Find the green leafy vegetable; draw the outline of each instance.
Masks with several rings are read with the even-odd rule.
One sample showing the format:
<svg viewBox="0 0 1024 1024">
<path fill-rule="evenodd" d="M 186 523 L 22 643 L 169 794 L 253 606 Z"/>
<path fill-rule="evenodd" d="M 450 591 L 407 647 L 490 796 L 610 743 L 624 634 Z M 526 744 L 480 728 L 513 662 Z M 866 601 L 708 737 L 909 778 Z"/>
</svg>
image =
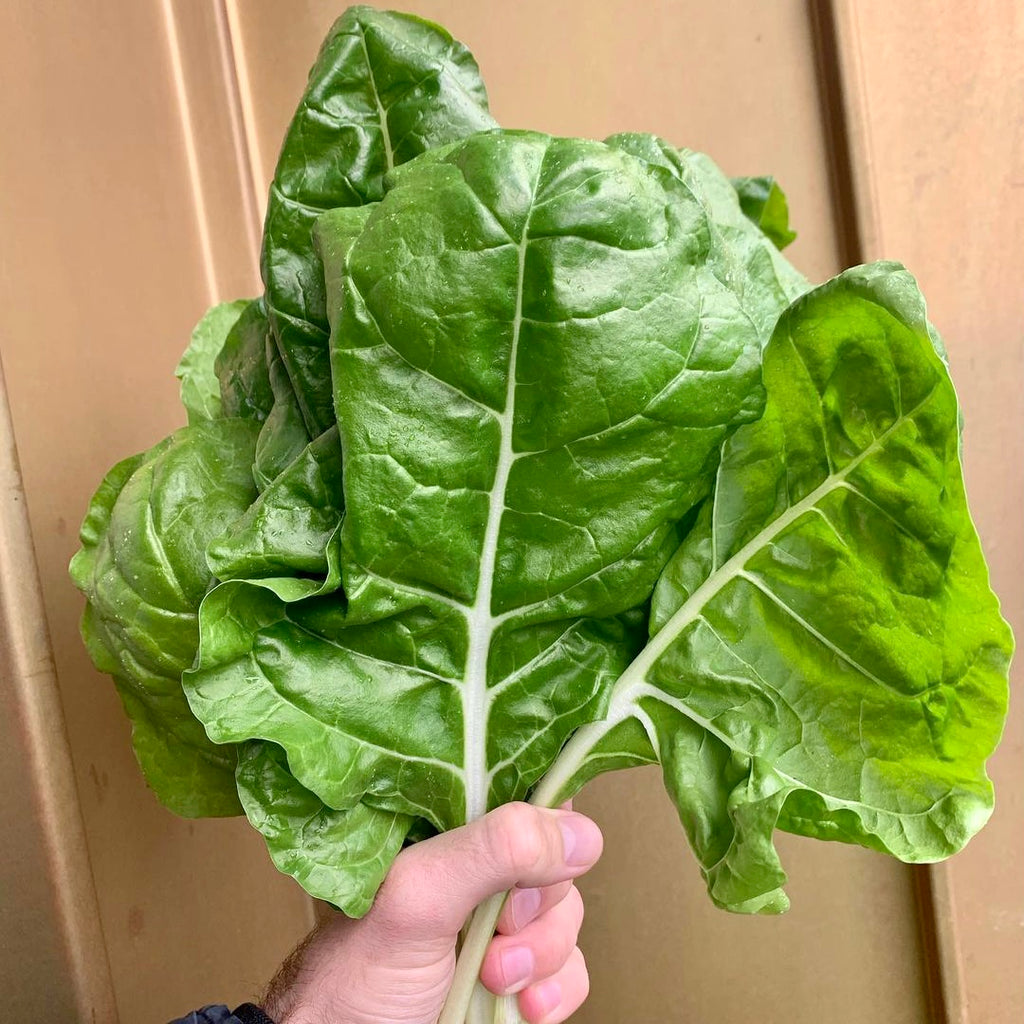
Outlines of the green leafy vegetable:
<svg viewBox="0 0 1024 1024">
<path fill-rule="evenodd" d="M 295 777 L 334 808 L 364 800 L 448 828 L 529 790 L 576 726 L 594 716 L 603 691 L 632 654 L 631 631 L 615 617 L 644 602 L 678 538 L 677 523 L 710 486 L 717 449 L 730 424 L 755 417 L 760 408 L 757 368 L 761 339 L 735 297 L 714 277 L 706 212 L 676 179 L 654 180 L 636 160 L 600 144 L 520 133 L 490 133 L 403 168 L 353 244 L 351 211 L 327 215 L 319 228 L 333 325 L 335 398 L 345 458 L 345 517 L 340 536 L 346 599 L 293 605 L 269 579 L 212 593 L 203 609 L 203 645 L 197 669 L 185 678 L 191 704 L 214 738 L 228 742 L 260 735 L 283 746 Z M 634 352 L 627 363 L 607 347 L 625 344 Z"/>
<path fill-rule="evenodd" d="M 89 508 L 71 575 L 88 599 L 82 630 L 95 664 L 116 678 L 144 773 L 162 801 L 186 815 L 246 812 L 281 869 L 353 916 L 364 912 L 401 844 L 462 823 L 512 798 L 554 805 L 601 771 L 659 762 L 715 904 L 739 912 L 778 912 L 787 905 L 774 830 L 855 843 L 916 862 L 955 853 L 989 816 L 993 797 L 984 765 L 1002 730 L 1012 638 L 998 610 L 963 492 L 958 410 L 942 347 L 911 276 L 895 263 L 856 268 L 815 289 L 779 252 L 792 239 L 785 197 L 771 178 L 727 179 L 707 156 L 632 132 L 599 143 L 496 128 L 472 56 L 442 29 L 413 17 L 353 7 L 331 29 L 289 130 L 270 193 L 263 251 L 264 297 L 215 307 L 200 324 L 178 369 L 190 426 L 110 471 Z M 501 902 L 493 900 L 474 915 L 458 974 L 472 984 Z M 467 987 L 459 981 L 443 1022 L 462 1024 Z"/>
</svg>

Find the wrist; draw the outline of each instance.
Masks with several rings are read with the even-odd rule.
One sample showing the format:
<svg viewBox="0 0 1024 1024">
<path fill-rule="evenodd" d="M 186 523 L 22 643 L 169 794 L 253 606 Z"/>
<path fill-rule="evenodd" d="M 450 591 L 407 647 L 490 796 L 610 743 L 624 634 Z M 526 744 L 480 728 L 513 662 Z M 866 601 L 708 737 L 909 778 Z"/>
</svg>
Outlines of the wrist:
<svg viewBox="0 0 1024 1024">
<path fill-rule="evenodd" d="M 273 1018 L 275 1024 L 324 1024 L 324 1019 L 322 1015 L 318 1017 L 314 1016 L 312 1012 L 304 1012 L 302 1007 L 297 1007 L 293 1010 L 286 1011 L 283 1016 Z"/>
<path fill-rule="evenodd" d="M 232 1016 L 241 1024 L 279 1024 L 268 1013 L 266 1010 L 252 1003 L 247 1002 L 240 1005 L 232 1012 Z"/>
<path fill-rule="evenodd" d="M 318 1018 L 312 1009 L 296 1000 L 285 998 L 281 999 L 273 998 L 263 1000 L 264 1011 L 274 1024 L 324 1024 L 322 1013 Z"/>
<path fill-rule="evenodd" d="M 318 1015 L 310 1007 L 297 1003 L 286 1003 L 276 1004 L 271 1002 L 266 1004 L 266 1013 L 271 1019 L 274 1024 L 325 1024 L 323 1014 Z"/>
</svg>

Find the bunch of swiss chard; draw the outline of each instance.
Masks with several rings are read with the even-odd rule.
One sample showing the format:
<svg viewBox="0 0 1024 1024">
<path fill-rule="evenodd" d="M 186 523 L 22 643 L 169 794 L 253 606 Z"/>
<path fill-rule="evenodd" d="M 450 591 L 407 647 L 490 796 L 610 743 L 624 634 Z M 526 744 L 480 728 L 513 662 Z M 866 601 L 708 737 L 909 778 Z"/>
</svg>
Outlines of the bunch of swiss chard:
<svg viewBox="0 0 1024 1024">
<path fill-rule="evenodd" d="M 279 868 L 350 915 L 362 915 L 402 844 L 463 823 L 508 800 L 558 804 L 602 771 L 658 762 L 715 904 L 737 912 L 781 912 L 787 904 L 773 830 L 856 843 L 914 862 L 955 853 L 990 815 L 993 794 L 983 766 L 1002 730 L 1011 646 L 963 494 L 956 395 L 914 279 L 893 262 L 854 268 L 814 288 L 779 254 L 791 237 L 784 198 L 771 179 L 728 180 L 707 157 L 637 133 L 595 142 L 497 128 L 472 55 L 438 26 L 407 16 L 353 7 L 330 30 L 287 134 L 270 191 L 262 251 L 263 296 L 213 308 L 198 326 L 178 369 L 190 425 L 110 471 L 91 504 L 71 574 L 88 599 L 82 630 L 96 665 L 112 675 L 134 727 L 133 743 L 148 784 L 168 807 L 184 816 L 247 814 Z M 495 905 L 477 913 L 477 951 L 492 929 Z"/>
</svg>

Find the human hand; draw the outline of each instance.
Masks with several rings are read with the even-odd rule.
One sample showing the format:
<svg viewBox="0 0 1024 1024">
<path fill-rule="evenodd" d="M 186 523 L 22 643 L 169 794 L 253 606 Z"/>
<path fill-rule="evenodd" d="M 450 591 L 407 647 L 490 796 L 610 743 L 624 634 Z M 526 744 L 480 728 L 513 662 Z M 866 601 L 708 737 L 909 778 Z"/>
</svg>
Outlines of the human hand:
<svg viewBox="0 0 1024 1024">
<path fill-rule="evenodd" d="M 265 1010 L 280 1024 L 435 1024 L 452 981 L 457 935 L 474 908 L 488 897 L 512 888 L 481 969 L 481 980 L 494 994 L 518 993 L 519 1011 L 529 1024 L 557 1024 L 567 1019 L 585 1000 L 589 986 L 585 962 L 576 942 L 583 915 L 582 899 L 571 881 L 586 872 L 600 856 L 603 838 L 593 821 L 568 809 L 548 810 L 519 803 L 505 805 L 473 823 L 406 848 L 396 859 L 369 913 L 357 922 L 338 915 L 316 929 L 284 963 L 264 999 Z"/>
</svg>

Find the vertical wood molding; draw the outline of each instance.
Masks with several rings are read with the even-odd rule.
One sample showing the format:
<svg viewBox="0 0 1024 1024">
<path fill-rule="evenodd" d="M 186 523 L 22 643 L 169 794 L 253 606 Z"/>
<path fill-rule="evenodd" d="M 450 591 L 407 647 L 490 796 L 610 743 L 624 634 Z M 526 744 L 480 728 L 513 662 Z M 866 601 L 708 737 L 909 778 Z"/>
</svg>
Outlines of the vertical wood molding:
<svg viewBox="0 0 1024 1024">
<path fill-rule="evenodd" d="M 259 287 L 260 206 L 252 164 L 252 150 L 246 121 L 244 91 L 240 84 L 229 14 L 223 0 L 200 4 L 171 0 L 161 0 L 171 71 L 180 120 L 201 255 L 209 303 L 256 294 Z"/>
<path fill-rule="evenodd" d="M 264 179 L 256 142 L 247 64 L 241 38 L 237 10 L 234 0 L 216 0 L 216 16 L 226 97 L 230 111 L 233 139 L 241 189 L 244 194 L 246 220 L 250 224 L 251 244 L 258 266 L 262 241 L 262 229 L 265 212 L 267 183 Z"/>
<path fill-rule="evenodd" d="M 844 206 L 852 235 L 853 262 L 880 258 L 884 251 L 883 228 L 875 184 L 875 162 L 873 157 L 869 115 L 865 101 L 864 73 L 857 2 L 838 0 L 809 0 L 818 42 L 823 101 L 826 106 L 826 125 L 836 144 L 833 151 L 837 177 L 836 186 L 844 191 L 835 199 Z"/>
<path fill-rule="evenodd" d="M 935 1024 L 970 1024 L 962 966 L 962 954 L 956 922 L 956 911 L 951 871 L 946 864 L 919 865 L 913 868 L 920 911 L 923 946 L 928 962 L 929 993 Z"/>
<path fill-rule="evenodd" d="M 237 0 L 218 0 L 225 24 L 231 76 L 234 83 L 233 93 L 236 101 L 239 132 L 245 151 L 244 165 L 249 179 L 249 187 L 254 197 L 253 211 L 258 241 L 266 211 L 266 194 L 270 178 L 269 170 L 262 164 L 257 131 L 257 120 L 253 106 L 252 90 L 242 28 L 242 18 L 238 8 Z"/>
<path fill-rule="evenodd" d="M 27 761 L 25 773 L 34 820 L 21 820 L 9 830 L 4 850 L 6 857 L 44 859 L 38 867 L 54 904 L 56 943 L 61 951 L 64 969 L 60 977 L 45 979 L 37 976 L 40 967 L 27 960 L 20 965 L 24 985 L 70 986 L 77 1017 L 84 1024 L 116 1024 L 117 1018 L 111 977 L 62 708 L 4 378 L 0 364 L 0 677 L 13 700 L 13 713 L 0 730 L 13 729 L 15 736 L 7 738 Z M 32 914 L 33 928 L 47 929 L 49 915 L 40 907 Z M 17 946 L 25 936 L 17 936 L 14 957 L 18 959 Z"/>
<path fill-rule="evenodd" d="M 807 0 L 818 57 L 823 117 L 830 143 L 835 209 L 841 235 L 840 243 L 845 264 L 850 265 L 882 258 L 887 254 L 875 179 L 876 169 L 862 55 L 858 5 L 852 0 Z M 951 871 L 945 864 L 913 865 L 914 890 L 920 917 L 921 939 L 930 1008 L 934 1024 L 969 1024 Z"/>
<path fill-rule="evenodd" d="M 173 83 L 181 120 L 183 144 L 195 209 L 195 218 L 207 291 L 207 303 L 211 305 L 217 301 L 219 290 L 210 235 L 210 227 L 204 190 L 199 168 L 195 127 L 183 66 L 183 57 L 172 0 L 161 0 L 161 6 L 167 37 Z"/>
<path fill-rule="evenodd" d="M 833 212 L 836 228 L 839 261 L 842 268 L 864 262 L 865 235 L 872 227 L 865 219 L 866 209 L 862 197 L 869 175 L 855 174 L 855 167 L 860 166 L 854 155 L 856 126 L 851 117 L 849 96 L 852 85 L 846 74 L 847 62 L 840 49 L 845 42 L 836 20 L 852 8 L 834 4 L 828 0 L 807 0 L 819 90 L 819 107 L 827 154 Z"/>
</svg>

